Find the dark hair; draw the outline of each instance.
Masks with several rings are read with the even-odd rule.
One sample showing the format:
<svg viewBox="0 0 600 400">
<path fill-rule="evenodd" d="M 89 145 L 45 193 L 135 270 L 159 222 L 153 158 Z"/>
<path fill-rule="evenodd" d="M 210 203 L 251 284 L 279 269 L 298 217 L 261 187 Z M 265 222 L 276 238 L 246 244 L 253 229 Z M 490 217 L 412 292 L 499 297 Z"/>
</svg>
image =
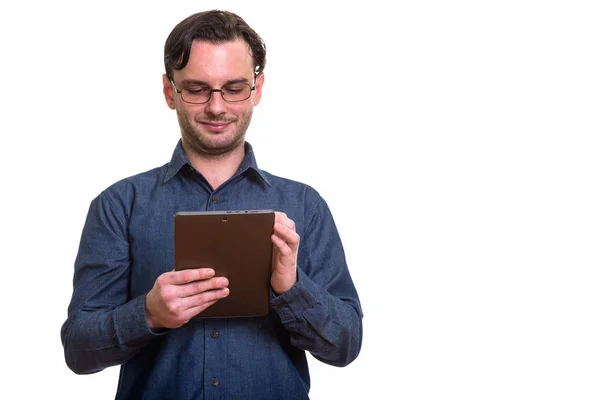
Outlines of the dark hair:
<svg viewBox="0 0 600 400">
<path fill-rule="evenodd" d="M 266 62 L 266 47 L 260 36 L 240 17 L 232 12 L 219 10 L 210 10 L 191 15 L 175 26 L 166 40 L 164 48 L 164 61 L 166 74 L 169 79 L 173 80 L 173 71 L 183 69 L 188 63 L 192 45 L 195 40 L 207 41 L 216 44 L 242 39 L 246 41 L 250 47 L 254 65 L 254 74 L 258 75 L 263 72 Z"/>
</svg>

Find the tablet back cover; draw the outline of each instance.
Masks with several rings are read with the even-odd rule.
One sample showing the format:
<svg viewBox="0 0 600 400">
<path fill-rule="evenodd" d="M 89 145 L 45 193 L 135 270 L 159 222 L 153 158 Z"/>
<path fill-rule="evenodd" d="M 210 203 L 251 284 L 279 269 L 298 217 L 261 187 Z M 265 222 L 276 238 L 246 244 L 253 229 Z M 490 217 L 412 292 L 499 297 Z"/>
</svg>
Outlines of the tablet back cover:
<svg viewBox="0 0 600 400">
<path fill-rule="evenodd" d="M 244 210 L 240 211 L 200 212 L 178 212 L 174 218 L 174 249 L 176 270 L 204 267 L 209 267 L 215 270 L 215 276 L 226 276 L 229 280 L 230 296 L 220 300 L 199 314 L 194 318 L 246 317 L 267 315 L 269 311 L 269 295 L 273 245 L 271 240 L 275 215 L 273 210 Z"/>
</svg>

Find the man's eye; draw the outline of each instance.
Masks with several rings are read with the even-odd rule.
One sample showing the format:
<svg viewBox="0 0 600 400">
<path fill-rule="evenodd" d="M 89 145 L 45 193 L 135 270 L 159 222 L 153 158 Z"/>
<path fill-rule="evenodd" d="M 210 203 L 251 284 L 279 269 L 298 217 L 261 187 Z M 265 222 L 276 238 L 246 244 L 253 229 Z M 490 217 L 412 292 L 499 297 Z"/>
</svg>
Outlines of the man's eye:
<svg viewBox="0 0 600 400">
<path fill-rule="evenodd" d="M 237 94 L 241 93 L 244 89 L 244 86 L 227 86 L 223 88 L 223 91 L 227 94 Z"/>
<path fill-rule="evenodd" d="M 198 94 L 203 94 L 207 93 L 210 89 L 208 87 L 204 86 L 192 86 L 185 89 L 191 94 L 197 95 Z"/>
</svg>

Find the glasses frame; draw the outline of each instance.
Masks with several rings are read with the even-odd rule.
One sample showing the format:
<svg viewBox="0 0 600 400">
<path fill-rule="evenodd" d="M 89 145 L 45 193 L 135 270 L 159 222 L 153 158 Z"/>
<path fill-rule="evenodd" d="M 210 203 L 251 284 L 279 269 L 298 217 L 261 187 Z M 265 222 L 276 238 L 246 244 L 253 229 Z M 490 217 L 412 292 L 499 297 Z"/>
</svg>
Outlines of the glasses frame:
<svg viewBox="0 0 600 400">
<path fill-rule="evenodd" d="M 251 97 L 252 93 L 256 88 L 256 77 L 254 77 L 252 86 L 245 82 L 240 82 L 249 86 L 250 86 L 250 92 L 247 98 L 240 100 L 229 100 L 225 99 L 223 89 L 225 85 L 220 88 L 222 89 L 209 89 L 209 95 L 207 100 L 203 102 L 197 103 L 199 102 L 192 102 L 185 100 L 181 89 L 178 89 L 175 83 L 172 79 L 170 81 L 173 86 L 175 90 L 181 97 L 182 101 L 183 101 L 189 104 L 205 104 L 209 102 L 212 98 L 212 94 L 215 92 L 220 92 L 222 100 L 229 103 L 235 103 L 245 101 Z"/>
</svg>

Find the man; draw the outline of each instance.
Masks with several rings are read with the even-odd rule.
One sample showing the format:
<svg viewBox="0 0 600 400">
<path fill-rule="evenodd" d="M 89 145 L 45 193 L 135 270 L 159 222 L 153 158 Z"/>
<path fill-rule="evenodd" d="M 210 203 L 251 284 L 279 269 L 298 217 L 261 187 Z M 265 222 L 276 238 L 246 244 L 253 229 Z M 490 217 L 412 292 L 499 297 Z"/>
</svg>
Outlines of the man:
<svg viewBox="0 0 600 400">
<path fill-rule="evenodd" d="M 195 14 L 180 22 L 169 35 L 164 48 L 165 70 L 162 89 L 168 106 L 176 111 L 182 135 L 168 164 L 114 183 L 92 201 L 83 231 L 74 271 L 74 291 L 61 334 L 67 365 L 78 374 L 94 373 L 111 366 L 121 365 L 117 399 L 308 399 L 310 380 L 305 351 L 329 365 L 346 366 L 358 356 L 362 341 L 362 310 L 346 264 L 342 243 L 327 204 L 312 187 L 272 175 L 258 168 L 251 145 L 244 140 L 254 107 L 261 101 L 266 53 L 262 39 L 237 14 L 216 10 Z M 269 209 L 277 210 L 273 231 L 273 264 L 269 315 L 264 317 L 197 319 L 192 318 L 229 294 L 228 281 L 208 267 L 178 271 L 173 270 L 173 216 L 177 211 Z"/>
</svg>

